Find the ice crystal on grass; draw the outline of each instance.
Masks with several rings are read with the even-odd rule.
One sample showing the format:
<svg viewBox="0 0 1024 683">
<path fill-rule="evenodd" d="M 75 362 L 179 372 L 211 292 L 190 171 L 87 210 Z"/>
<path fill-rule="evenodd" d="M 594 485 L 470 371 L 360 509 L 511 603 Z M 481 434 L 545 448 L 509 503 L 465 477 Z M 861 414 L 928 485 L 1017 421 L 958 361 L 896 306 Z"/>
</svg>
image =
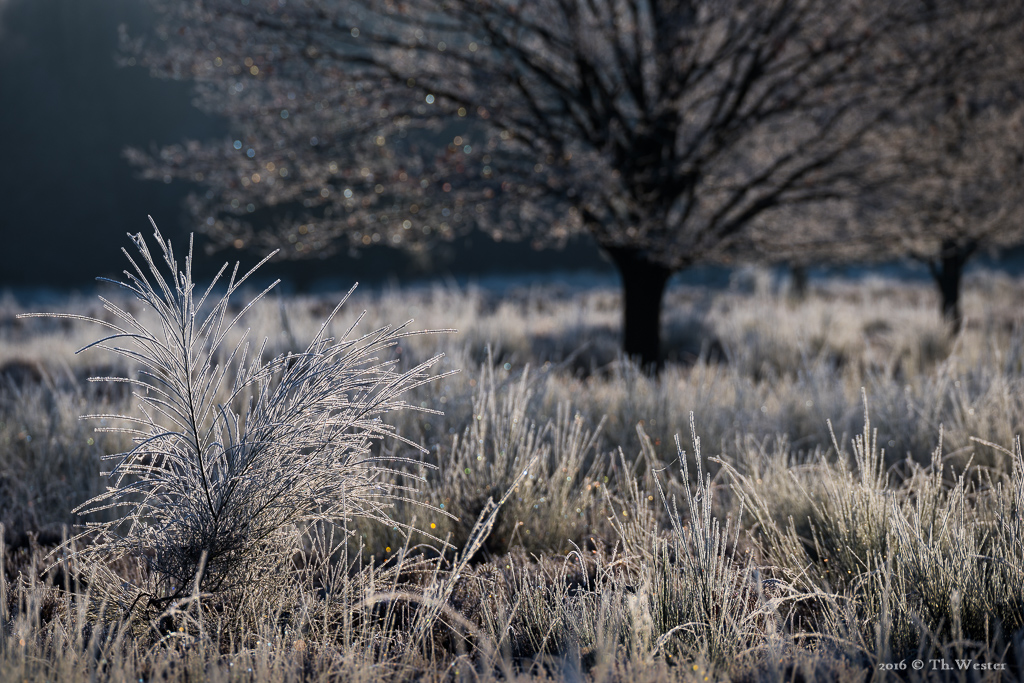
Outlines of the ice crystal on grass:
<svg viewBox="0 0 1024 683">
<path fill-rule="evenodd" d="M 105 513 L 109 520 L 90 522 L 84 535 L 90 541 L 79 555 L 108 561 L 131 556 L 144 562 L 157 579 L 158 591 L 151 599 L 170 600 L 197 590 L 205 593 L 226 591 L 259 580 L 301 537 L 301 529 L 315 522 L 340 522 L 357 515 L 401 526 L 389 517 L 389 502 L 402 496 L 404 488 L 388 481 L 403 458 L 376 454 L 373 443 L 388 436 L 418 449 L 380 419 L 388 411 L 411 407 L 402 400 L 403 392 L 435 378 L 427 373 L 440 354 L 403 372 L 394 360 L 381 360 L 381 353 L 412 333 L 405 324 L 355 336 L 355 322 L 339 339 L 328 335 L 329 326 L 345 300 L 338 304 L 305 349 L 265 360 L 266 342 L 256 347 L 234 329 L 245 313 L 272 288 L 273 284 L 235 313 L 228 301 L 266 259 L 240 277 L 237 263 L 219 299 L 213 294 L 227 268 L 227 263 L 201 295 L 192 278 L 192 246 L 182 268 L 154 223 L 157 254 L 151 252 L 141 233 L 131 237 L 141 259 L 125 253 L 131 265 L 121 285 L 155 316 L 156 324 L 145 324 L 130 309 L 101 298 L 111 321 L 75 315 L 60 316 L 104 325 L 111 333 L 87 346 L 106 349 L 141 367 L 136 377 L 100 377 L 93 380 L 128 383 L 138 404 L 132 415 L 89 415 L 108 424 L 98 429 L 130 434 L 134 445 L 126 452 L 105 456 L 114 461 L 106 491 L 77 507 L 77 514 Z"/>
</svg>

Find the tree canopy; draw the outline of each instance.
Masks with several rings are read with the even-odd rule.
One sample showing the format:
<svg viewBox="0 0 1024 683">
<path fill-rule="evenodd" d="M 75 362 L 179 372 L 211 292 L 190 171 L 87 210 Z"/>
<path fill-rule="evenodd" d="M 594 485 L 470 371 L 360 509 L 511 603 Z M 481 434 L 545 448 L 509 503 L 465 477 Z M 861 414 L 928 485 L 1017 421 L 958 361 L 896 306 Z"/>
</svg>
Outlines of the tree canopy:
<svg viewBox="0 0 1024 683">
<path fill-rule="evenodd" d="M 857 198 L 875 181 L 886 147 L 870 143 L 869 137 L 939 79 L 949 60 L 935 58 L 941 47 L 920 27 L 954 13 L 953 3 L 807 0 L 213 0 L 154 0 L 164 14 L 158 41 L 125 38 L 159 74 L 195 79 L 198 106 L 229 117 L 235 132 L 231 140 L 177 145 L 150 155 L 134 150 L 128 154 L 151 177 L 197 180 L 208 188 L 190 199 L 191 210 L 220 244 L 271 243 L 299 256 L 348 245 L 383 243 L 412 246 L 479 227 L 496 239 L 527 239 L 539 246 L 558 245 L 575 233 L 588 233 L 617 266 L 624 286 L 624 351 L 649 365 L 658 362 L 661 297 L 671 274 L 741 247 L 751 227 L 770 231 L 770 243 L 787 239 L 785 216 L 804 207 Z"/>
<path fill-rule="evenodd" d="M 879 188 L 881 214 L 876 213 L 862 233 L 875 244 L 888 244 L 896 251 L 926 264 L 939 290 L 942 313 L 956 330 L 961 326 L 960 287 L 963 269 L 970 258 L 980 251 L 1015 246 L 1024 242 L 1024 109 L 1024 40 L 1024 7 L 1018 3 L 992 3 L 975 12 L 964 12 L 924 26 L 929 42 L 947 46 L 946 57 L 932 86 L 883 128 L 881 137 L 895 152 L 892 161 L 899 182 Z"/>
</svg>

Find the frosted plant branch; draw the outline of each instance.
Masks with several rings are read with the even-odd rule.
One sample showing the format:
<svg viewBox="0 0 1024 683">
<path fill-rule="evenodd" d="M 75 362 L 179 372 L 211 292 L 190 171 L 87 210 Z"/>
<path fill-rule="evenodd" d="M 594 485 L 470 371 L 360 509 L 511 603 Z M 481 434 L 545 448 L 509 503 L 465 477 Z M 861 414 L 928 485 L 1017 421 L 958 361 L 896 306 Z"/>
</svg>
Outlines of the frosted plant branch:
<svg viewBox="0 0 1024 683">
<path fill-rule="evenodd" d="M 338 304 L 305 349 L 264 361 L 266 341 L 254 350 L 245 331 L 230 345 L 229 336 L 244 314 L 278 283 L 269 285 L 231 317 L 229 300 L 266 259 L 240 277 L 237 264 L 227 279 L 225 293 L 215 300 L 213 291 L 227 269 L 223 267 L 199 298 L 192 277 L 192 244 L 182 268 L 155 224 L 156 258 L 140 233 L 131 237 L 140 259 L 125 252 L 131 265 L 120 285 L 155 314 L 157 323 L 148 325 L 107 299 L 102 301 L 115 322 L 73 315 L 56 316 L 101 324 L 110 334 L 81 349 L 102 348 L 141 365 L 138 377 L 100 377 L 93 380 L 128 383 L 138 404 L 135 414 L 85 416 L 120 423 L 99 429 L 126 434 L 134 441 L 130 451 L 105 456 L 115 462 L 106 491 L 75 508 L 82 515 L 114 510 L 111 520 L 90 522 L 84 535 L 91 541 L 79 555 L 109 560 L 130 555 L 144 560 L 164 584 L 165 598 L 170 600 L 197 584 L 203 592 L 225 591 L 240 585 L 294 544 L 300 528 L 312 522 L 340 522 L 357 515 L 395 525 L 387 511 L 398 490 L 386 479 L 401 463 L 427 464 L 398 456 L 382 456 L 372 451 L 372 443 L 388 437 L 423 451 L 380 419 L 383 414 L 396 409 L 418 409 L 401 399 L 404 392 L 444 375 L 428 374 L 442 354 L 403 372 L 394 360 L 380 360 L 387 349 L 411 334 L 407 323 L 356 336 L 354 323 L 341 338 L 328 337 L 328 326 L 349 295 Z"/>
</svg>

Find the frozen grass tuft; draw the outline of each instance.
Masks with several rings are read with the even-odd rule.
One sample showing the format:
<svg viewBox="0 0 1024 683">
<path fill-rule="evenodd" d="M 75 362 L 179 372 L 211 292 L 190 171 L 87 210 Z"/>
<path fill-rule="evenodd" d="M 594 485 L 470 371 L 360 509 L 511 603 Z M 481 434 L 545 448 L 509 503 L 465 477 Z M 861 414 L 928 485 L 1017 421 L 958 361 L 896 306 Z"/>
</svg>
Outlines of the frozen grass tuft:
<svg viewBox="0 0 1024 683">
<path fill-rule="evenodd" d="M 966 293 L 967 324 L 957 338 L 945 337 L 928 286 L 889 281 L 819 283 L 800 304 L 769 286 L 711 292 L 678 287 L 668 293 L 668 345 L 677 360 L 655 379 L 615 357 L 615 293 L 531 288 L 501 296 L 478 289 L 432 288 L 354 294 L 343 309 L 322 297 L 297 296 L 243 307 L 220 299 L 238 290 L 239 277 L 195 298 L 159 248 L 104 305 L 74 300 L 78 312 L 116 328 L 102 345 L 122 352 L 101 362 L 92 351 L 54 362 L 87 341 L 74 318 L 20 320 L 21 304 L 0 297 L 0 523 L 8 525 L 0 560 L 0 680 L 193 680 L 578 681 L 1000 680 L 1016 674 L 1024 655 L 1024 457 L 1015 436 L 1024 430 L 1020 283 L 990 274 L 974 275 Z M 95 527 L 60 549 L 72 501 L 91 499 Z M 95 471 L 100 453 L 117 451 L 124 483 L 104 492 Z M 458 323 L 461 335 L 409 335 L 385 322 L 414 316 L 433 328 Z M 203 409 L 191 431 L 178 398 L 190 382 Z M 84 409 L 101 416 L 110 432 L 93 434 L 72 417 Z M 242 313 L 262 344 L 246 348 L 247 333 L 232 322 Z M 161 555 L 153 541 L 161 529 L 174 531 Z M 172 463 L 188 490 L 165 485 Z M 87 374 L 121 377 L 118 382 L 79 383 Z M 329 462 L 338 470 L 314 476 L 313 465 Z M 353 336 L 356 323 L 380 332 Z M 439 381 L 425 381 L 432 361 Z"/>
<path fill-rule="evenodd" d="M 111 320 L 70 316 L 107 327 L 108 335 L 84 348 L 99 347 L 134 362 L 140 369 L 135 377 L 99 377 L 92 380 L 128 384 L 138 407 L 130 414 L 94 414 L 86 417 L 113 424 L 96 429 L 131 436 L 131 448 L 105 458 L 114 462 L 106 489 L 74 510 L 86 516 L 112 511 L 106 520 L 90 522 L 85 533 L 75 538 L 78 558 L 116 562 L 129 557 L 143 563 L 156 581 L 145 590 L 139 588 L 134 603 L 160 609 L 195 591 L 205 594 L 255 588 L 298 548 L 303 529 L 318 522 L 344 523 L 355 516 L 406 527 L 388 516 L 389 504 L 403 492 L 387 479 L 400 457 L 372 453 L 371 443 L 384 438 L 398 439 L 415 452 L 417 445 L 402 439 L 381 418 L 386 412 L 411 407 L 402 400 L 403 393 L 434 378 L 427 373 L 441 355 L 399 372 L 395 360 L 380 360 L 381 355 L 411 334 L 404 325 L 354 336 L 355 322 L 336 340 L 326 332 L 345 299 L 327 316 L 305 349 L 264 360 L 266 344 L 250 346 L 247 332 L 227 343 L 242 317 L 270 288 L 233 313 L 230 299 L 257 268 L 239 277 L 237 263 L 219 297 L 212 296 L 227 265 L 201 294 L 192 281 L 192 246 L 182 266 L 154 224 L 157 255 L 153 255 L 141 234 L 132 236 L 139 260 L 124 252 L 132 266 L 119 286 L 155 315 L 155 323 L 142 322 L 127 309 L 102 299 Z"/>
</svg>

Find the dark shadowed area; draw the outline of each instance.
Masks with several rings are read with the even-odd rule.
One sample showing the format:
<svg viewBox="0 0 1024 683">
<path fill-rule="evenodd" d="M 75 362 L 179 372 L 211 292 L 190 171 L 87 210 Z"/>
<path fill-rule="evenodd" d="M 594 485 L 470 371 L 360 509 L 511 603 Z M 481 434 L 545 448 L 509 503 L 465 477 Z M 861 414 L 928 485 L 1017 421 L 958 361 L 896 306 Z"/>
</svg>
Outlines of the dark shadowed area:
<svg viewBox="0 0 1024 683">
<path fill-rule="evenodd" d="M 0 165 L 0 198 L 4 207 L 0 225 L 4 246 L 0 253 L 0 279 L 5 284 L 71 285 L 86 281 L 100 272 L 119 271 L 118 253 L 110 251 L 126 231 L 144 228 L 147 212 L 159 216 L 175 235 L 180 203 L 187 188 L 139 181 L 120 155 L 125 144 L 148 145 L 166 143 L 188 136 L 206 136 L 220 133 L 219 124 L 190 105 L 189 84 L 154 80 L 142 69 L 116 67 L 117 24 L 141 25 L 151 18 L 142 6 L 131 0 L 113 0 L 87 4 L 70 0 L 17 1 L 0 4 L 0 88 L 5 106 L 0 107 L 0 127 L 4 132 L 4 163 Z"/>
<path fill-rule="evenodd" d="M 87 285 L 97 275 L 116 276 L 122 269 L 121 255 L 110 247 L 127 244 L 125 233 L 150 232 L 146 216 L 150 214 L 174 241 L 183 243 L 191 229 L 181 203 L 191 188 L 178 181 L 165 184 L 140 179 L 121 154 L 127 145 L 150 149 L 189 139 L 210 139 L 226 134 L 225 124 L 192 106 L 191 83 L 151 78 L 144 67 L 118 66 L 118 25 L 125 24 L 133 35 L 146 32 L 154 19 L 147 6 L 134 0 L 83 2 L 72 0 L 0 0 L 0 128 L 4 133 L 3 161 L 0 165 L 0 237 L 0 286 L 59 287 Z M 561 269 L 612 272 L 590 241 L 578 240 L 561 252 L 536 252 L 526 244 L 498 245 L 482 234 L 449 243 L 441 243 L 416 256 L 384 247 L 308 261 L 271 263 L 266 274 L 284 277 L 301 290 L 319 283 L 383 282 L 435 275 L 472 275 Z M 250 262 L 256 254 L 220 253 L 210 263 L 240 257 Z"/>
</svg>

